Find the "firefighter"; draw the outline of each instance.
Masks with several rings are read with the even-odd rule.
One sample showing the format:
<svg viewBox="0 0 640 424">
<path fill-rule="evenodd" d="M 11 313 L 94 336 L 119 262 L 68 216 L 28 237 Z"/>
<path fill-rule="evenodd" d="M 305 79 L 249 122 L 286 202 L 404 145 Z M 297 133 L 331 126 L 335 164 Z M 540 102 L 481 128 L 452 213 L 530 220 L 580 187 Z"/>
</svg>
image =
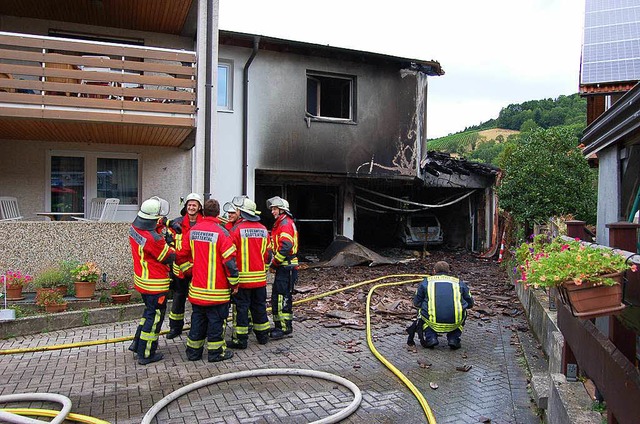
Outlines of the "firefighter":
<svg viewBox="0 0 640 424">
<path fill-rule="evenodd" d="M 171 288 L 173 291 L 173 300 L 171 309 L 169 315 L 169 332 L 166 336 L 167 339 L 172 339 L 178 336 L 182 333 L 184 325 L 184 317 L 187 294 L 191 277 L 189 273 L 185 273 L 174 265 Z M 181 216 L 168 222 L 167 224 L 175 240 L 174 244 L 177 252 L 182 248 L 182 240 L 189 232 L 193 226 L 202 221 L 203 197 L 197 193 L 191 193 L 186 197 L 184 206 L 180 212 Z"/>
<path fill-rule="evenodd" d="M 279 339 L 292 332 L 292 295 L 298 276 L 298 260 L 297 256 L 298 246 L 298 233 L 287 201 L 277 195 L 267 200 L 267 205 L 275 219 L 271 233 L 271 243 L 273 251 L 273 258 L 270 264 L 270 270 L 276 273 L 272 289 L 271 302 L 274 327 L 271 333 L 271 338 Z"/>
<path fill-rule="evenodd" d="M 159 219 L 169 213 L 169 205 L 165 200 L 158 197 L 153 197 L 143 202 L 138 213 L 129 230 L 129 240 L 132 253 L 134 269 L 134 287 L 141 294 L 145 307 L 141 320 L 129 349 L 137 354 L 139 364 L 144 365 L 161 360 L 164 354 L 157 352 L 158 338 L 166 310 L 166 297 L 169 289 L 170 279 L 170 269 L 176 255 L 175 250 L 167 244 L 161 233 L 162 227 L 157 224 L 163 220 Z"/>
<path fill-rule="evenodd" d="M 236 349 L 247 349 L 249 330 L 251 325 L 259 344 L 264 344 L 268 343 L 270 326 L 267 313 L 266 267 L 270 262 L 269 236 L 266 227 L 260 223 L 259 211 L 257 211 L 255 202 L 248 198 L 243 198 L 241 206 L 237 206 L 238 217 L 230 232 L 231 237 L 237 249 L 237 262 L 239 270 L 239 288 L 237 294 L 233 296 L 235 305 L 232 340 L 227 346 Z"/>
<path fill-rule="evenodd" d="M 448 345 L 452 350 L 459 349 L 461 345 L 460 337 L 466 318 L 466 310 L 473 307 L 474 302 L 466 283 L 454 277 L 447 275 L 450 271 L 449 263 L 440 260 L 434 267 L 434 275 L 428 277 L 421 282 L 413 299 L 414 306 L 420 309 L 424 341 L 423 346 L 431 349 L 439 344 L 438 333 L 446 333 Z"/>
<path fill-rule="evenodd" d="M 223 227 L 218 215 L 220 211 L 219 202 L 214 199 L 207 199 L 204 204 L 204 219 L 194 226 L 183 239 L 183 246 L 178 255 L 178 264 L 188 260 L 192 265 L 192 278 L 188 293 L 188 299 L 192 305 L 191 328 L 188 334 L 186 352 L 188 361 L 196 361 L 202 358 L 205 342 L 207 342 L 208 362 L 222 361 L 233 357 L 233 352 L 227 350 L 224 335 L 229 309 L 231 294 L 238 291 L 238 270 L 236 264 L 236 249 L 228 233 Z"/>
<path fill-rule="evenodd" d="M 239 217 L 239 212 L 238 208 L 242 205 L 244 200 L 248 196 L 237 196 L 233 198 L 232 202 L 226 202 L 223 206 L 223 211 L 225 212 L 224 219 L 224 226 L 229 232 Z"/>
</svg>

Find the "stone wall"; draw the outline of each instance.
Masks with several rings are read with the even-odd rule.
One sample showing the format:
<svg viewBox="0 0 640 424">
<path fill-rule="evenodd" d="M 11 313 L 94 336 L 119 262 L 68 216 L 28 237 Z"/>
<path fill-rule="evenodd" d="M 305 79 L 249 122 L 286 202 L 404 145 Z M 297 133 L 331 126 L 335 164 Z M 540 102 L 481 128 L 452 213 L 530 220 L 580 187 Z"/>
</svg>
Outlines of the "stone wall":
<svg viewBox="0 0 640 424">
<path fill-rule="evenodd" d="M 48 266 L 57 264 L 64 260 L 93 261 L 97 263 L 101 270 L 107 274 L 107 281 L 115 279 L 132 280 L 133 266 L 128 238 L 128 229 L 131 223 L 117 222 L 102 223 L 71 221 L 54 222 L 34 221 L 18 221 L 16 222 L 0 222 L 0 276 L 8 269 L 17 270 L 34 275 Z M 99 283 L 98 288 L 102 287 L 103 283 Z"/>
</svg>

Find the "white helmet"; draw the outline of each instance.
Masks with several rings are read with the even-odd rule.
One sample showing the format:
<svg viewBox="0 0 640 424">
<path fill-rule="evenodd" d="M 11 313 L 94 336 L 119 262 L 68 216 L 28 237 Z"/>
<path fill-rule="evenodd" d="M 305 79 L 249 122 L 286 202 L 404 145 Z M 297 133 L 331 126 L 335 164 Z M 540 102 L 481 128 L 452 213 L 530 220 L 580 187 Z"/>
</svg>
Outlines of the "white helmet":
<svg viewBox="0 0 640 424">
<path fill-rule="evenodd" d="M 276 207 L 286 212 L 291 213 L 289 209 L 289 205 L 288 201 L 278 196 L 275 196 L 269 199 L 268 199 L 266 203 L 268 208 L 271 209 L 272 207 Z"/>
<path fill-rule="evenodd" d="M 184 206 L 181 211 L 182 216 L 186 215 L 186 208 L 187 204 L 190 200 L 194 200 L 198 202 L 200 205 L 200 210 L 202 211 L 204 207 L 204 202 L 203 198 L 200 194 L 196 193 L 190 193 L 186 198 L 184 202 Z"/>
<path fill-rule="evenodd" d="M 254 201 L 246 197 L 245 197 L 241 206 L 237 207 L 242 217 L 250 221 L 259 221 L 260 218 L 258 216 L 261 212 L 256 210 L 257 206 Z"/>
<path fill-rule="evenodd" d="M 143 202 L 137 215 L 142 218 L 147 219 L 151 219 L 155 220 L 162 216 L 168 215 L 170 208 L 169 202 L 159 197 L 155 196 Z"/>
</svg>

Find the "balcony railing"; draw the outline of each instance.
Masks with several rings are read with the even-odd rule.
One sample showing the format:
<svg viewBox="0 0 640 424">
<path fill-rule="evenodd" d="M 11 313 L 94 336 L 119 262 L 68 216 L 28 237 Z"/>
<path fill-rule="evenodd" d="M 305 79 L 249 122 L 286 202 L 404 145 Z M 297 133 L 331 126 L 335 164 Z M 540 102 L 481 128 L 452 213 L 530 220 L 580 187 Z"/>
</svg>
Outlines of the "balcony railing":
<svg viewBox="0 0 640 424">
<path fill-rule="evenodd" d="M 196 79 L 196 56 L 194 51 L 176 50 L 120 44 L 0 32 L 0 116 L 37 119 L 112 122 L 189 127 L 195 127 Z"/>
</svg>

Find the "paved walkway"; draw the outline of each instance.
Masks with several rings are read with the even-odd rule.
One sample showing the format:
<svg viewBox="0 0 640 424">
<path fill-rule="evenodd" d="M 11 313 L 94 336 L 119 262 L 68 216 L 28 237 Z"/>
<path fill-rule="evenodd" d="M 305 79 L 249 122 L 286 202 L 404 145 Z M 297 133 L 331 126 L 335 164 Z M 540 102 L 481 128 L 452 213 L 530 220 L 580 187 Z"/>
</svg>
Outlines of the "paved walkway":
<svg viewBox="0 0 640 424">
<path fill-rule="evenodd" d="M 238 351 L 232 359 L 220 363 L 188 362 L 184 351 L 186 336 L 171 340 L 161 337 L 159 350 L 165 353 L 165 360 L 145 366 L 138 365 L 127 348 L 130 342 L 111 343 L 68 349 L 16 354 L 0 356 L 0 394 L 36 392 L 63 394 L 73 401 L 72 411 L 116 423 L 138 423 L 153 404 L 178 388 L 202 379 L 222 374 L 256 368 L 303 368 L 323 371 L 341 376 L 355 383 L 363 393 L 363 400 L 358 410 L 343 423 L 411 423 L 426 422 L 422 409 L 410 391 L 368 350 L 365 331 L 342 328 L 325 328 L 315 319 L 295 323 L 293 337 L 258 345 L 252 335 L 248 350 Z M 530 337 L 529 333 L 515 330 L 527 324 L 520 318 L 497 316 L 488 321 L 469 318 L 462 338 L 463 348 L 452 352 L 446 345 L 446 338 L 441 337 L 441 345 L 432 350 L 417 347 L 417 353 L 406 350 L 405 323 L 399 322 L 372 329 L 374 343 L 379 352 L 406 375 L 424 395 L 433 411 L 438 423 L 477 423 L 489 418 L 491 423 L 538 423 L 527 390 L 527 381 L 519 348 L 519 337 Z M 305 423 L 323 418 L 347 406 L 352 400 L 351 392 L 334 383 L 307 377 L 271 376 L 249 378 L 202 388 L 174 401 L 157 416 L 160 423 Z M 53 345 L 115 338 L 132 335 L 137 321 L 92 326 L 0 341 L 0 350 Z M 59 408 L 54 404 L 33 403 L 30 407 Z M 457 371 L 456 366 L 473 365 L 468 372 Z M 438 389 L 430 389 L 430 383 L 437 383 Z"/>
</svg>

